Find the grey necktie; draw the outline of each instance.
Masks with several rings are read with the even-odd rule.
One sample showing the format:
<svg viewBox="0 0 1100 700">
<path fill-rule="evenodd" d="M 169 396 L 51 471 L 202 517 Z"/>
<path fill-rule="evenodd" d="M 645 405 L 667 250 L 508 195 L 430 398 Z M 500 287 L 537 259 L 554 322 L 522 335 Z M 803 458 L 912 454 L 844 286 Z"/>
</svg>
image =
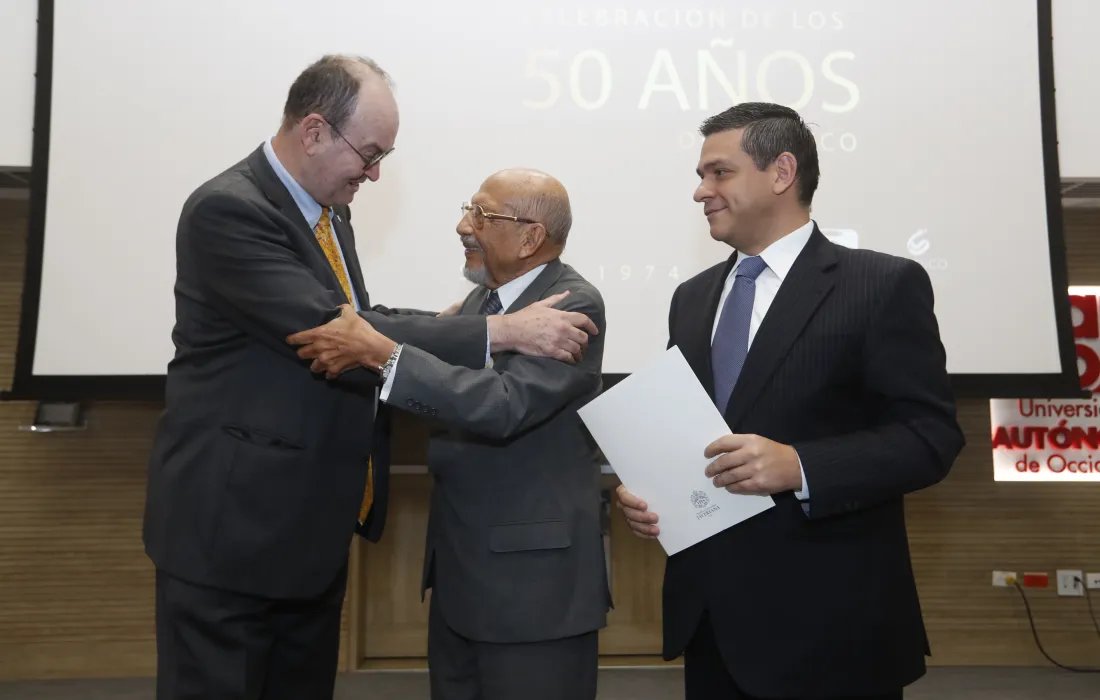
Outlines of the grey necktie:
<svg viewBox="0 0 1100 700">
<path fill-rule="evenodd" d="M 485 315 L 494 315 L 499 313 L 503 307 L 496 290 L 492 290 L 485 301 L 482 306 L 481 313 Z"/>
<path fill-rule="evenodd" d="M 760 256 L 744 257 L 738 264 L 733 286 L 725 302 L 711 348 L 716 403 L 720 412 L 725 413 L 731 395 L 747 357 L 750 324 L 755 297 L 755 280 L 767 266 Z"/>
</svg>

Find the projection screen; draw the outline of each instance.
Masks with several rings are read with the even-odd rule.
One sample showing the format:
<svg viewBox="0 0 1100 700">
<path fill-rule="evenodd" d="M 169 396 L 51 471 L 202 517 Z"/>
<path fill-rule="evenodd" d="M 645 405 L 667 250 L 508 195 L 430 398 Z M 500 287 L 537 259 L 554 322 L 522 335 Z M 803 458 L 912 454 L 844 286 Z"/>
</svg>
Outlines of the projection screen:
<svg viewBox="0 0 1100 700">
<path fill-rule="evenodd" d="M 513 166 L 535 167 L 559 177 L 570 193 L 575 223 L 563 258 L 601 289 L 607 304 L 606 374 L 628 374 L 664 351 L 669 300 L 677 284 L 728 256 L 731 250 L 710 239 L 701 206 L 693 201 L 702 120 L 742 100 L 776 101 L 800 110 L 817 135 L 823 175 L 811 215 L 834 242 L 912 258 L 927 268 L 936 292 L 936 309 L 952 375 L 962 395 L 1067 395 L 1078 390 L 1065 280 L 1053 99 L 1049 0 L 749 2 L 507 2 L 491 0 L 402 2 L 223 0 L 43 0 L 40 10 L 33 200 L 27 284 L 13 396 L 99 398 L 157 395 L 172 353 L 174 236 L 181 203 L 196 186 L 245 157 L 277 130 L 287 89 L 301 68 L 327 52 L 369 55 L 393 75 L 402 116 L 396 151 L 383 163 L 380 182 L 364 185 L 352 206 L 362 267 L 373 303 L 427 309 L 444 308 L 468 293 L 456 229 L 462 203 L 492 171 Z"/>
</svg>

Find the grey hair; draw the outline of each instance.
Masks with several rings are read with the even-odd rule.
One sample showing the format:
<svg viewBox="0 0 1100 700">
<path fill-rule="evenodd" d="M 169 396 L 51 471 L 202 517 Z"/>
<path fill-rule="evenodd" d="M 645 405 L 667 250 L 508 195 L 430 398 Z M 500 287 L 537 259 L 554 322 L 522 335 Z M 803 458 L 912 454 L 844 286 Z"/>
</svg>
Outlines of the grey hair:
<svg viewBox="0 0 1100 700">
<path fill-rule="evenodd" d="M 508 204 L 514 215 L 520 217 L 534 220 L 542 224 L 547 231 L 547 240 L 564 248 L 572 223 L 572 217 L 570 204 L 568 198 L 541 193 L 529 196 L 518 196 L 510 199 Z"/>
<path fill-rule="evenodd" d="M 283 128 L 291 127 L 310 114 L 316 113 L 322 115 L 335 129 L 341 129 L 354 112 L 362 82 L 361 72 L 354 69 L 361 65 L 384 80 L 391 90 L 396 89 L 393 80 L 374 60 L 365 57 L 331 54 L 322 57 L 302 71 L 291 86 L 284 107 Z"/>
</svg>

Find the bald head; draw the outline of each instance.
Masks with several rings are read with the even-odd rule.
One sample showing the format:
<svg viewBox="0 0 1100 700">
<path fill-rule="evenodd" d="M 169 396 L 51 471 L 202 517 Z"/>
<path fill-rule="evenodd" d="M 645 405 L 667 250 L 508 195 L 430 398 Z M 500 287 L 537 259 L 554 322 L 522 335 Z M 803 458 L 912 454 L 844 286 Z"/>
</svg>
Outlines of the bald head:
<svg viewBox="0 0 1100 700">
<path fill-rule="evenodd" d="M 571 227 L 572 219 L 568 194 L 561 182 L 546 173 L 534 169 L 514 168 L 500 171 L 489 177 L 483 185 L 483 189 L 487 188 L 501 193 L 503 202 L 515 216 L 536 221 L 545 228 L 547 242 L 559 249 L 564 247 Z"/>
<path fill-rule="evenodd" d="M 456 231 L 461 236 L 466 258 L 464 274 L 470 281 L 495 289 L 539 266 L 559 257 L 564 247 L 572 222 L 568 193 L 558 180 L 543 172 L 524 168 L 514 168 L 497 172 L 486 179 L 471 200 L 471 207 L 460 219 Z"/>
</svg>

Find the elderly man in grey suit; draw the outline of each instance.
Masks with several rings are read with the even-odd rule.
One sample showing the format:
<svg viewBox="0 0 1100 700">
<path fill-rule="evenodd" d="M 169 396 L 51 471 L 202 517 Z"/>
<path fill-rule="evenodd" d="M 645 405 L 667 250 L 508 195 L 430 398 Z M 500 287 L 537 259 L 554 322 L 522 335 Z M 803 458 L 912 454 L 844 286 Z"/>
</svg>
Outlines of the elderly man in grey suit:
<svg viewBox="0 0 1100 700">
<path fill-rule="evenodd" d="M 599 466 L 576 411 L 600 392 L 605 316 L 601 293 L 560 259 L 572 222 L 568 196 L 559 181 L 533 170 L 507 170 L 489 177 L 464 209 L 457 229 L 466 252 L 465 276 L 478 285 L 455 311 L 460 315 L 511 313 L 567 291 L 562 307 L 587 315 L 598 327 L 584 355 L 571 363 L 507 352 L 494 355 L 491 369 L 473 369 L 451 365 L 417 347 L 404 346 L 382 396 L 388 404 L 427 417 L 439 425 L 430 442 L 428 461 L 434 479 L 422 589 L 432 588 L 428 651 L 433 700 L 584 700 L 596 697 L 598 630 L 605 625 L 610 600 L 600 528 Z M 303 357 L 315 359 L 315 367 L 332 373 L 388 347 L 386 339 L 359 318 L 349 314 L 347 323 L 337 321 L 294 338 Z"/>
</svg>

